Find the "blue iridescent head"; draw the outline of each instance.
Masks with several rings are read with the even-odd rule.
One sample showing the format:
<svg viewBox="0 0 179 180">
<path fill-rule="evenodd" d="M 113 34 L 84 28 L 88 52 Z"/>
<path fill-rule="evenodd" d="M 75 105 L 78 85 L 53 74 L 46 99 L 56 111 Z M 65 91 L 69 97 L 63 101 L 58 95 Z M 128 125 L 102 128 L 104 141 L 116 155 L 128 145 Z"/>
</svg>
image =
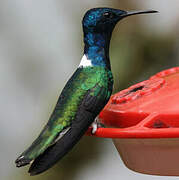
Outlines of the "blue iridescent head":
<svg viewBox="0 0 179 180">
<path fill-rule="evenodd" d="M 109 61 L 108 53 L 109 49 L 109 45 L 111 37 L 112 32 L 116 24 L 122 19 L 128 16 L 134 15 L 136 14 L 153 13 L 158 11 L 149 10 L 147 11 L 132 11 L 130 12 L 117 9 L 109 8 L 95 8 L 87 11 L 84 17 L 82 22 L 84 34 L 85 52 L 89 59 L 93 60 L 93 64 L 100 65 L 104 65 L 107 63 L 103 61 Z"/>
<path fill-rule="evenodd" d="M 87 11 L 83 19 L 83 26 L 84 32 L 88 32 L 101 33 L 105 32 L 108 33 L 112 31 L 117 22 L 121 19 L 122 19 L 122 15 L 126 14 L 126 12 L 125 11 L 109 8 L 95 8 Z"/>
<path fill-rule="evenodd" d="M 94 8 L 89 10 L 88 10 L 85 15 L 82 22 L 84 31 L 91 32 L 103 33 L 104 32 L 108 33 L 111 32 L 117 23 L 119 21 L 125 17 L 132 15 L 148 13 L 153 13 L 158 11 L 149 10 L 147 11 L 125 11 L 117 9 L 109 8 Z"/>
</svg>

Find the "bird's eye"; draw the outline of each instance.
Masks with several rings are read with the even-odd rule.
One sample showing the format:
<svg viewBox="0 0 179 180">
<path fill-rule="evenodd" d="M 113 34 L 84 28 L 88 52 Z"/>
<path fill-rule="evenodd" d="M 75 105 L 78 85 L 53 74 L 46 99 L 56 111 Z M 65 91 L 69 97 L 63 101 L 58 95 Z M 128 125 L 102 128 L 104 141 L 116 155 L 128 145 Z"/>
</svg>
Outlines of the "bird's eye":
<svg viewBox="0 0 179 180">
<path fill-rule="evenodd" d="M 102 15 L 106 18 L 112 18 L 113 16 L 113 14 L 109 12 L 106 12 Z"/>
</svg>

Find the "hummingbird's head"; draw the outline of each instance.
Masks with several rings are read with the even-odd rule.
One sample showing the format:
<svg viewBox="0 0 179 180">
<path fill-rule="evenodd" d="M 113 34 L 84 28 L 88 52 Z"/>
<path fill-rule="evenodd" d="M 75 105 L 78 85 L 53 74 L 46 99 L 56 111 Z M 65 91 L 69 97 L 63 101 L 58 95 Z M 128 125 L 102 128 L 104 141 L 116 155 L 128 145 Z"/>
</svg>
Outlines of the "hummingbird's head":
<svg viewBox="0 0 179 180">
<path fill-rule="evenodd" d="M 145 11 L 125 11 L 117 9 L 109 8 L 94 8 L 89 10 L 88 10 L 85 15 L 82 23 L 84 32 L 92 32 L 106 33 L 112 33 L 112 31 L 117 23 L 119 21 L 124 18 L 128 16 L 139 14 L 150 13 L 154 13 L 158 11 L 149 10 Z"/>
</svg>

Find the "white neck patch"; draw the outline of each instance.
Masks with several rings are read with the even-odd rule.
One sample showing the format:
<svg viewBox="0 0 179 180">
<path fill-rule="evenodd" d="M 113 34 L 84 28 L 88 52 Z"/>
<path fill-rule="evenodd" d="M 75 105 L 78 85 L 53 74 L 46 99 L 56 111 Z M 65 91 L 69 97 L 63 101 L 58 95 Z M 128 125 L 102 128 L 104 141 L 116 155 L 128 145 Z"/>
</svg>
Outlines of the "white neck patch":
<svg viewBox="0 0 179 180">
<path fill-rule="evenodd" d="M 79 65 L 79 67 L 86 67 L 93 66 L 91 62 L 91 60 L 87 59 L 86 55 L 84 53 L 84 56 L 83 56 Z"/>
</svg>

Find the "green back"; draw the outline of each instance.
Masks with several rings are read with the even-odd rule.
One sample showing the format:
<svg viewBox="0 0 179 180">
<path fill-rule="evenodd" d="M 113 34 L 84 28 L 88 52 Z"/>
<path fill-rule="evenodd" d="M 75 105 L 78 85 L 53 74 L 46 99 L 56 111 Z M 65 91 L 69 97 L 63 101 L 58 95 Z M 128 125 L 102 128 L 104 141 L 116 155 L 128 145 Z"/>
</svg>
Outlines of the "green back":
<svg viewBox="0 0 179 180">
<path fill-rule="evenodd" d="M 53 144 L 55 140 L 58 136 L 60 132 L 69 127 L 71 123 L 75 117 L 78 111 L 78 107 L 89 90 L 94 89 L 90 93 L 90 95 L 95 96 L 99 95 L 99 91 L 103 90 L 102 96 L 96 98 L 104 99 L 108 100 L 112 92 L 113 80 L 111 71 L 103 67 L 99 67 L 95 66 L 97 67 L 92 67 L 78 68 L 70 79 L 65 86 L 59 98 L 55 108 L 47 124 L 42 131 L 39 136 L 32 144 L 22 155 L 26 156 L 30 159 L 34 159 L 38 156 L 43 153 L 46 148 Z"/>
</svg>

